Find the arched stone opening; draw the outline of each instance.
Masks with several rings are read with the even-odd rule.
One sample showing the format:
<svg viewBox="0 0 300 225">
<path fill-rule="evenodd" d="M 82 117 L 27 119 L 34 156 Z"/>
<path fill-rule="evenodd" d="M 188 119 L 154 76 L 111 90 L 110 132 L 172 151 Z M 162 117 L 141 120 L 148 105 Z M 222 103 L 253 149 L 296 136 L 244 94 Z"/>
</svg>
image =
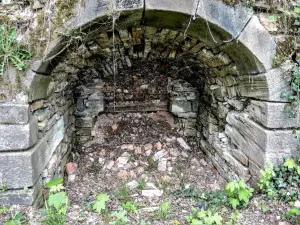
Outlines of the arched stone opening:
<svg viewBox="0 0 300 225">
<path fill-rule="evenodd" d="M 282 69 L 271 69 L 271 57 L 274 49 L 267 50 L 271 54 L 266 57 L 255 47 L 247 45 L 243 35 L 249 37 L 246 31 L 256 29 L 260 38 L 271 38 L 262 29 L 255 17 L 251 19 L 247 16 L 245 23 L 239 25 L 240 29 L 225 30 L 223 25 L 212 19 L 209 33 L 205 19 L 199 18 L 189 27 L 186 38 L 184 38 L 185 29 L 181 26 L 189 21 L 189 16 L 183 13 L 162 11 L 162 6 L 153 11 L 149 9 L 145 11 L 145 17 L 142 10 L 126 11 L 121 15 L 118 29 L 115 33 L 118 58 L 116 63 L 118 70 L 122 70 L 121 65 L 129 70 L 135 65 L 139 65 L 145 62 L 163 67 L 172 68 L 177 73 L 174 79 L 172 74 L 163 74 L 165 81 L 169 77 L 181 82 L 170 83 L 173 85 L 184 84 L 183 79 L 195 88 L 196 97 L 189 99 L 187 95 L 183 99 L 169 98 L 173 94 L 168 92 L 170 111 L 181 119 L 189 114 L 188 119 L 195 122 L 193 127 L 199 146 L 222 175 L 228 179 L 242 178 L 248 181 L 256 179 L 259 170 L 266 161 L 276 161 L 279 156 L 291 154 L 298 146 L 296 142 L 284 142 L 285 138 L 292 136 L 289 129 L 281 129 L 294 127 L 293 122 L 278 125 L 274 123 L 274 108 L 283 108 L 283 103 L 270 103 L 280 101 L 280 92 L 287 87 L 283 83 Z M 31 120 L 22 121 L 24 128 L 31 131 L 24 146 L 12 146 L 3 158 L 15 165 L 23 161 L 27 168 L 25 172 L 14 171 L 12 176 L 5 176 L 3 180 L 11 191 L 1 200 L 5 202 L 14 201 L 23 204 L 32 204 L 42 185 L 42 176 L 46 180 L 63 173 L 64 165 L 76 139 L 76 121 L 74 116 L 84 102 L 84 110 L 90 110 L 96 101 L 96 116 L 106 108 L 99 107 L 103 102 L 103 90 L 80 100 L 82 93 L 76 96 L 76 90 L 80 90 L 79 85 L 84 85 L 86 81 L 78 79 L 83 72 L 93 79 L 103 78 L 113 75 L 112 60 L 109 56 L 112 51 L 112 34 L 105 29 L 94 29 L 95 25 L 84 27 L 82 31 L 90 30 L 81 44 L 72 46 L 63 52 L 67 40 L 60 40 L 50 49 L 45 61 L 32 65 L 31 70 L 32 79 L 29 90 L 30 109 L 32 113 Z M 24 187 L 30 187 L 30 191 L 22 196 L 18 191 Z M 234 33 L 239 41 L 222 42 L 230 39 Z M 176 15 L 177 21 L 168 20 L 169 15 Z M 285 120 L 285 114 L 275 115 L 280 120 Z M 23 152 L 9 152 L 11 150 L 30 149 Z M 139 25 L 143 16 L 146 22 L 143 26 Z M 100 14 L 94 17 L 103 16 L 103 9 Z M 174 107 L 183 111 L 175 112 Z M 221 44 L 216 44 L 212 37 Z M 200 105 L 194 110 L 193 105 Z M 254 39 L 256 44 L 261 40 Z M 85 120 L 93 120 L 93 116 Z M 281 151 L 284 144 L 285 152 Z M 272 48 L 269 43 L 267 48 Z M 117 94 L 115 89 L 113 95 Z"/>
</svg>

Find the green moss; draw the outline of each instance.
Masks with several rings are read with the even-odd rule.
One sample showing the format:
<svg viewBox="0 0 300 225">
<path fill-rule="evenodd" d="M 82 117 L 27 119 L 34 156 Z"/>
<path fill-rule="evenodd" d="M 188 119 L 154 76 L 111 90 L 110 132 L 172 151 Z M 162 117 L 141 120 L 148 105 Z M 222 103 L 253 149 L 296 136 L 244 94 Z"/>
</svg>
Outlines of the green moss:
<svg viewBox="0 0 300 225">
<path fill-rule="evenodd" d="M 275 57 L 273 59 L 273 65 L 276 67 L 280 65 L 287 60 L 290 59 L 291 55 L 296 51 L 296 44 L 295 46 L 296 41 L 296 37 L 292 36 L 287 36 L 289 37 L 284 38 L 284 40 L 277 42 L 276 53 Z"/>
<path fill-rule="evenodd" d="M 228 5 L 232 6 L 236 5 L 239 1 L 240 0 L 223 0 L 224 3 Z"/>
<path fill-rule="evenodd" d="M 73 11 L 78 3 L 78 0 L 59 0 L 56 2 L 57 12 L 55 20 L 55 24 L 58 26 L 64 25 L 63 24 L 64 20 L 67 19 L 67 20 L 73 17 L 74 15 Z"/>
</svg>

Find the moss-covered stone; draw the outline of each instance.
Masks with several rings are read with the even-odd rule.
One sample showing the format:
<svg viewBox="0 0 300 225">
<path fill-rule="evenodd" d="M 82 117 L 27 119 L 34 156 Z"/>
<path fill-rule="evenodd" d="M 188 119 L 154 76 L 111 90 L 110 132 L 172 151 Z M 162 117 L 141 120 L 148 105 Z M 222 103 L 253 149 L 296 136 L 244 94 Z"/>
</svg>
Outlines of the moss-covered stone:
<svg viewBox="0 0 300 225">
<path fill-rule="evenodd" d="M 296 50 L 296 37 L 292 36 L 288 36 L 277 42 L 276 53 L 275 57 L 273 59 L 274 66 L 276 67 L 280 65 L 287 60 L 289 60 L 291 56 Z"/>
</svg>

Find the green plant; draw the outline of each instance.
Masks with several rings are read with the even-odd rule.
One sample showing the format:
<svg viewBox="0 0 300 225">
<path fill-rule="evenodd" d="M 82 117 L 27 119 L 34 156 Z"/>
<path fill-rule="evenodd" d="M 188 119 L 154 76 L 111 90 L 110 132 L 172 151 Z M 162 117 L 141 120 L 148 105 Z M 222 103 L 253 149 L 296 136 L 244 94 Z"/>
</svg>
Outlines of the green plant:
<svg viewBox="0 0 300 225">
<path fill-rule="evenodd" d="M 263 213 L 265 213 L 269 211 L 269 207 L 267 205 L 263 205 L 262 208 Z"/>
<path fill-rule="evenodd" d="M 238 181 L 232 181 L 226 184 L 226 185 L 225 189 L 229 199 L 229 202 L 233 209 L 240 208 L 242 208 L 248 205 L 249 201 L 250 196 L 251 197 L 254 190 L 246 185 L 244 181 L 240 180 Z"/>
<path fill-rule="evenodd" d="M 97 197 L 98 198 L 94 201 L 93 206 L 93 210 L 94 210 L 98 213 L 102 213 L 100 212 L 106 209 L 106 203 L 109 199 L 108 195 L 106 194 L 104 194 L 100 193 Z"/>
<path fill-rule="evenodd" d="M 6 192 L 7 190 L 7 185 L 3 184 L 1 185 L 0 186 L 0 192 Z"/>
<path fill-rule="evenodd" d="M 231 213 L 230 219 L 232 220 L 228 222 L 227 221 L 226 225 L 230 225 L 237 224 L 238 219 L 242 218 L 242 215 L 236 210 L 235 212 Z"/>
<path fill-rule="evenodd" d="M 192 216 L 187 216 L 186 219 L 189 225 L 221 225 L 222 217 L 217 213 L 213 214 L 210 210 L 204 211 L 206 210 L 197 211 L 196 209 L 192 209 L 193 213 Z"/>
<path fill-rule="evenodd" d="M 24 70 L 27 66 L 26 62 L 24 61 L 31 58 L 31 54 L 27 51 L 25 50 L 23 46 L 20 45 L 17 39 L 16 30 L 13 28 L 9 27 L 6 25 L 2 24 L 1 26 L 0 24 L 0 77 L 3 77 L 7 68 L 9 65 L 13 65 L 15 67 L 19 70 Z"/>
<path fill-rule="evenodd" d="M 147 222 L 146 222 L 142 219 L 140 223 L 140 225 L 151 225 L 151 223 Z"/>
<path fill-rule="evenodd" d="M 116 191 L 115 190 L 112 194 L 120 200 L 123 201 L 130 201 L 131 197 L 130 196 L 130 191 L 127 187 L 126 185 L 122 185 L 122 187 Z"/>
<path fill-rule="evenodd" d="M 169 213 L 170 207 L 170 202 L 168 201 L 166 201 L 162 203 L 158 208 L 158 217 L 161 219 L 165 219 Z"/>
<path fill-rule="evenodd" d="M 66 220 L 66 215 L 69 204 L 68 198 L 67 197 L 66 192 L 62 191 L 64 190 L 63 182 L 63 178 L 58 178 L 51 181 L 46 184 L 46 187 L 50 188 L 49 192 L 49 196 L 48 198 L 45 202 L 45 208 L 44 213 L 46 217 L 45 218 L 43 222 L 43 224 L 48 225 L 61 225 L 65 224 Z"/>
<path fill-rule="evenodd" d="M 129 221 L 126 215 L 127 215 L 127 211 L 125 210 L 121 207 L 119 207 L 118 211 L 113 211 L 110 215 L 111 220 L 113 220 L 108 224 L 113 225 L 127 225 Z"/>
<path fill-rule="evenodd" d="M 8 210 L 8 208 L 6 207 L 1 207 L 0 210 L 0 215 L 6 213 Z"/>
<path fill-rule="evenodd" d="M 287 214 L 284 215 L 285 218 L 289 219 L 289 221 L 295 224 L 299 224 L 300 222 L 300 209 L 299 209 L 295 207 L 294 207 L 288 211 Z"/>
<path fill-rule="evenodd" d="M 24 220 L 24 217 L 22 213 L 21 212 L 17 212 L 13 215 L 12 216 L 10 220 L 5 222 L 4 225 L 20 225 L 25 223 L 21 222 Z"/>
<path fill-rule="evenodd" d="M 136 204 L 134 201 L 128 201 L 126 202 L 122 202 L 121 204 L 122 208 L 123 208 L 128 212 L 130 212 L 137 213 L 137 209 Z"/>
<path fill-rule="evenodd" d="M 142 179 L 138 181 L 139 184 L 138 189 L 143 190 L 144 190 L 145 186 L 146 186 L 146 182 L 145 179 Z"/>
<path fill-rule="evenodd" d="M 286 202 L 294 201 L 298 199 L 298 194 L 297 190 L 299 189 L 300 185 L 298 181 L 300 178 L 300 169 L 299 162 L 297 163 L 293 158 L 288 158 L 282 163 L 271 167 L 267 164 L 265 169 L 261 171 L 262 177 L 261 175 L 259 187 L 263 193 L 267 194 L 267 198 L 271 199 L 278 198 L 283 201 Z M 264 174 L 270 174 L 267 176 Z"/>
</svg>

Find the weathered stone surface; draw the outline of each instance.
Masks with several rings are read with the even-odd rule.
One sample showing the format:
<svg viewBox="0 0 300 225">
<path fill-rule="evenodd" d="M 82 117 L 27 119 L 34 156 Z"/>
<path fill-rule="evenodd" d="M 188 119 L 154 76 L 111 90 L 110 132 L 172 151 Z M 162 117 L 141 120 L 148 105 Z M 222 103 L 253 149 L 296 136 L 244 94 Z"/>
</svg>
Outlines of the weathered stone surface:
<svg viewBox="0 0 300 225">
<path fill-rule="evenodd" d="M 36 100 L 43 99 L 47 97 L 47 90 L 50 83 L 52 79 L 51 76 L 46 76 L 35 74 L 31 83 L 29 90 L 29 100 L 30 102 Z"/>
<path fill-rule="evenodd" d="M 1 123 L 6 124 L 25 124 L 29 122 L 29 116 L 30 118 L 29 109 L 29 105 L 25 104 L 18 104 L 6 103 L 2 103 L 4 104 L 0 104 L 0 125 Z"/>
<path fill-rule="evenodd" d="M 243 153 L 259 165 L 263 167 L 264 163 L 268 161 L 273 163 L 277 163 L 283 158 L 297 153 L 299 146 L 298 141 L 292 131 L 293 130 L 269 130 L 264 128 L 258 124 L 248 118 L 246 114 L 230 111 L 226 119 L 230 126 L 226 125 L 226 134 L 230 137 L 234 144 L 236 144 Z"/>
<path fill-rule="evenodd" d="M 65 132 L 63 119 L 61 117 L 53 127 L 50 131 L 46 133 L 44 137 L 32 148 L 27 151 L 21 152 L 11 152 L 1 153 L 0 158 L 0 184 L 3 184 L 7 185 L 8 189 L 16 189 L 26 187 L 32 187 L 42 173 L 50 158 L 52 154 L 62 140 Z"/>
<path fill-rule="evenodd" d="M 249 160 L 248 158 L 245 154 L 240 151 L 236 149 L 232 149 L 231 152 L 234 157 L 245 166 L 248 166 L 249 164 Z"/>
<path fill-rule="evenodd" d="M 144 3 L 143 0 L 126 0 L 128 1 L 120 0 L 116 0 L 116 9 L 119 10 L 127 10 L 138 9 L 143 8 Z"/>
<path fill-rule="evenodd" d="M 268 128 L 296 128 L 300 127 L 300 120 L 299 115 L 295 118 L 289 118 L 289 114 L 284 112 L 284 108 L 287 104 L 286 103 L 268 102 L 258 101 L 252 100 L 250 105 L 246 109 L 249 114 L 249 117 L 260 124 Z"/>
<path fill-rule="evenodd" d="M 235 7 L 231 7 L 218 0 L 202 0 L 199 4 L 197 11 L 197 15 L 219 26 L 225 30 L 229 33 L 234 37 L 237 37 L 240 33 L 251 17 L 251 15 L 247 12 L 246 8 L 244 8 L 239 5 Z"/>
<path fill-rule="evenodd" d="M 283 102 L 287 100 L 280 97 L 283 91 L 289 91 L 290 88 L 284 78 L 284 73 L 285 75 L 286 70 L 280 68 L 276 68 L 268 71 L 268 72 L 263 74 L 251 76 L 240 76 L 238 80 L 239 84 L 237 88 L 238 90 L 238 94 L 241 96 L 254 98 L 263 100 Z"/>
<path fill-rule="evenodd" d="M 25 192 L 24 193 L 24 189 L 12 190 L 8 190 L 4 192 L 0 192 L 0 205 L 12 205 L 10 204 L 17 205 L 32 205 L 35 203 L 36 199 L 36 198 L 39 194 L 39 193 L 42 188 L 42 181 L 41 176 L 37 181 L 32 188 L 27 188 L 29 189 Z"/>
<path fill-rule="evenodd" d="M 37 125 L 37 121 L 35 117 L 27 124 L 22 125 L 6 124 L 0 124 L 0 152 L 3 151 L 9 151 L 22 150 L 27 149 L 34 145 L 37 141 L 38 137 Z"/>
<path fill-rule="evenodd" d="M 240 41 L 254 54 L 263 65 L 265 70 L 268 70 L 272 68 L 273 63 L 273 59 L 276 53 L 276 45 L 275 40 L 261 24 L 257 16 L 253 16 L 251 20 L 241 34 L 238 39 Z"/>
<path fill-rule="evenodd" d="M 88 117 L 84 118 L 76 118 L 75 122 L 75 126 L 77 127 L 88 128 L 92 128 L 94 125 L 96 121 L 96 117 L 90 118 L 92 117 Z"/>
<path fill-rule="evenodd" d="M 183 113 L 192 111 L 192 105 L 190 101 L 175 101 L 170 103 L 170 109 L 171 113 L 175 114 L 175 115 L 179 113 Z"/>
<path fill-rule="evenodd" d="M 191 14 L 195 13 L 196 9 L 196 5 L 197 3 L 193 0 L 185 0 L 184 4 L 183 5 L 181 0 L 166 0 L 162 1 L 158 0 L 147 0 L 146 3 L 146 9 L 164 10 L 169 11 L 174 11 L 181 12 L 187 14 Z"/>
</svg>

